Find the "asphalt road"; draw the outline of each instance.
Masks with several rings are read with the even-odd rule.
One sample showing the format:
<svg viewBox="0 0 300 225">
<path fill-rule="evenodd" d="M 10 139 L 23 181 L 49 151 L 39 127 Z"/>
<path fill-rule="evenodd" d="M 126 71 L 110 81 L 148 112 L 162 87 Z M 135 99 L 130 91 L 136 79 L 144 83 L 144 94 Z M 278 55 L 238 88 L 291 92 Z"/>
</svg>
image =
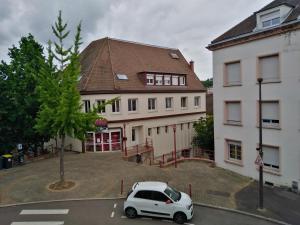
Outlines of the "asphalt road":
<svg viewBox="0 0 300 225">
<path fill-rule="evenodd" d="M 170 220 L 147 218 L 143 218 L 129 219 L 124 216 L 123 211 L 123 200 L 82 200 L 78 201 L 67 201 L 57 202 L 37 203 L 5 207 L 0 207 L 0 224 L 3 225 L 103 225 L 112 225 L 116 224 L 129 225 L 166 225 L 174 223 Z M 215 209 L 198 206 L 194 206 L 194 218 L 185 225 L 234 225 L 269 225 L 274 223 L 260 219 L 231 212 Z"/>
</svg>

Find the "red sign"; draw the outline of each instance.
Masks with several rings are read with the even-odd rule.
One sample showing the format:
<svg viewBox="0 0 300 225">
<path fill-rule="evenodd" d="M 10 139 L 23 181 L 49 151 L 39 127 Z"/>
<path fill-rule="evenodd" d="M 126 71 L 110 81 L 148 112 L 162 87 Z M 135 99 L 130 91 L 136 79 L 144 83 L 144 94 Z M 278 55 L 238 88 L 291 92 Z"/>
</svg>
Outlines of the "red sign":
<svg viewBox="0 0 300 225">
<path fill-rule="evenodd" d="M 259 166 L 263 166 L 263 161 L 260 155 L 258 155 L 255 161 L 255 164 Z"/>
</svg>

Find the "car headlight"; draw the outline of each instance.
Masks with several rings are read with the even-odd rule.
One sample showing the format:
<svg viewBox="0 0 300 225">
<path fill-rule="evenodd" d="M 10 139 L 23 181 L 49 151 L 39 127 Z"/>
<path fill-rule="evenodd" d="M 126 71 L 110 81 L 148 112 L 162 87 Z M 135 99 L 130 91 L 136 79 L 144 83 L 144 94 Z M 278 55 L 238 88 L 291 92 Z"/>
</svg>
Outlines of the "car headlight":
<svg viewBox="0 0 300 225">
<path fill-rule="evenodd" d="M 192 205 L 192 204 L 188 205 L 186 207 L 189 211 L 191 209 Z"/>
</svg>

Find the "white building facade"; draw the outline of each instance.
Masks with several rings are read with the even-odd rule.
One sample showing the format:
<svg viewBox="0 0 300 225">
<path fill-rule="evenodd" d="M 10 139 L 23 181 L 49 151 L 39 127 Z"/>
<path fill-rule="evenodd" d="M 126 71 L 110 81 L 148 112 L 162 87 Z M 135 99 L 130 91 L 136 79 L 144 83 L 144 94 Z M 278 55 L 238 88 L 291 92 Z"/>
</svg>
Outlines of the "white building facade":
<svg viewBox="0 0 300 225">
<path fill-rule="evenodd" d="M 264 181 L 271 184 L 287 186 L 296 188 L 300 183 L 300 21 L 294 10 L 299 11 L 299 5 L 282 5 L 282 1 L 274 1 L 211 43 L 208 48 L 213 51 L 214 88 L 215 154 L 216 165 L 256 179 L 259 177 L 258 166 L 254 163 L 258 155 L 259 128 L 258 100 L 259 96 L 257 78 L 263 78 L 262 91 L 262 105 Z M 253 28 L 249 26 L 252 22 Z"/>
<path fill-rule="evenodd" d="M 73 150 L 81 152 L 105 152 L 124 151 L 128 149 L 133 149 L 137 146 L 142 146 L 149 142 L 153 145 L 155 157 L 172 152 L 174 148 L 174 136 L 173 127 L 176 126 L 176 150 L 183 150 L 190 149 L 194 134 L 193 123 L 205 115 L 206 108 L 205 89 L 193 71 L 193 63 L 187 63 L 179 50 L 141 44 L 106 38 L 91 43 L 83 52 L 81 60 L 83 75 L 81 79 L 80 89 L 83 106 L 83 111 L 89 111 L 93 106 L 115 98 L 119 98 L 113 104 L 107 105 L 99 112 L 108 122 L 106 131 L 97 133 L 93 131 L 87 133 L 87 138 L 85 142 L 69 138 L 66 142 L 72 145 Z"/>
</svg>

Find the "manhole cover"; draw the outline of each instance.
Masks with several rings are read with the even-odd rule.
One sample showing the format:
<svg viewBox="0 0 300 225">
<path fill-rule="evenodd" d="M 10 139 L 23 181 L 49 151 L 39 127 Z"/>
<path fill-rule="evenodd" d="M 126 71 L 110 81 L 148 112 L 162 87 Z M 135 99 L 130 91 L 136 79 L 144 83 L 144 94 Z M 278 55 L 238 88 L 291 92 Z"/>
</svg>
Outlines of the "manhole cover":
<svg viewBox="0 0 300 225">
<path fill-rule="evenodd" d="M 230 195 L 230 193 L 226 192 L 212 190 L 208 190 L 207 192 L 208 194 L 220 196 L 225 197 L 229 197 Z"/>
</svg>

